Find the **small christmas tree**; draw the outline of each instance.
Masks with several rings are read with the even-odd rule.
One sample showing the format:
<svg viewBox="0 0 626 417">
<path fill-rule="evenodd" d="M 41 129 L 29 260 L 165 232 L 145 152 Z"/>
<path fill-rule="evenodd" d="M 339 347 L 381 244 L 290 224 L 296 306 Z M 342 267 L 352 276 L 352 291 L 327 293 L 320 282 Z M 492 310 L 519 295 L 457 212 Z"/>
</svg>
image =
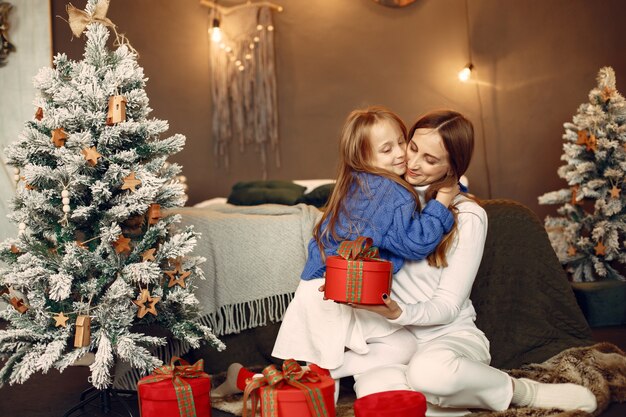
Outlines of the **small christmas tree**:
<svg viewBox="0 0 626 417">
<path fill-rule="evenodd" d="M 199 324 L 199 302 L 193 292 L 197 280 L 203 278 L 199 265 L 205 259 L 191 256 L 198 235 L 190 228 L 178 232 L 174 227 L 181 217 L 165 213 L 164 209 L 181 206 L 186 198 L 181 184 L 175 180 L 181 166 L 165 162 L 167 157 L 183 149 L 185 138 L 178 134 L 166 139 L 158 137 L 169 128 L 166 121 L 146 118 L 150 112 L 143 71 L 138 65 L 136 54 L 125 44 L 110 52 L 106 45 L 112 23 L 105 16 L 109 0 L 89 0 L 85 11 L 77 11 L 87 23 L 84 59 L 75 63 L 61 53 L 54 58 L 54 68 L 43 68 L 33 81 L 39 92 L 34 104 L 38 107 L 33 120 L 27 122 L 18 140 L 6 150 L 7 162 L 15 167 L 18 184 L 10 219 L 19 225 L 19 235 L 0 244 L 0 256 L 5 265 L 0 272 L 0 291 L 10 304 L 0 317 L 8 321 L 8 328 L 0 331 L 0 354 L 7 360 L 0 372 L 0 383 L 22 383 L 37 371 L 45 372 L 53 367 L 63 370 L 91 350 L 95 351 L 91 382 L 97 389 L 111 386 L 111 369 L 116 357 L 143 371 L 150 371 L 162 363 L 148 348 L 166 344 L 166 339 L 144 335 L 135 326 L 156 324 L 168 329 L 175 338 L 192 347 L 198 347 L 204 340 L 221 350 L 223 346 L 208 327 Z"/>
<path fill-rule="evenodd" d="M 614 279 L 625 280 L 622 270 L 626 262 L 625 244 L 626 230 L 626 197 L 623 192 L 626 166 L 626 110 L 624 98 L 616 90 L 615 74 L 612 68 L 606 67 L 600 70 L 597 78 L 598 86 L 589 92 L 589 102 L 581 105 L 571 123 L 565 123 L 563 154 L 561 158 L 567 163 L 558 169 L 558 175 L 567 181 L 568 188 L 544 194 L 539 199 L 539 204 L 562 204 L 558 211 L 559 217 L 547 216 L 545 224 L 553 246 L 561 262 L 571 274 L 573 282 L 592 281 L 600 279 Z"/>
</svg>

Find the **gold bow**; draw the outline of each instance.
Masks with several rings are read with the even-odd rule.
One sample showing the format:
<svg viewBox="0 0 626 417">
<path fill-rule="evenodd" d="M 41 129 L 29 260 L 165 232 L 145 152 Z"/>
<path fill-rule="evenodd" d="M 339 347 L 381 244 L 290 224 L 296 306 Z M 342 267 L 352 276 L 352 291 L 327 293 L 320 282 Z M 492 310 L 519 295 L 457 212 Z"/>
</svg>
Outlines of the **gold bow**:
<svg viewBox="0 0 626 417">
<path fill-rule="evenodd" d="M 80 37 L 88 24 L 98 22 L 106 26 L 114 28 L 116 27 L 110 19 L 106 17 L 109 5 L 109 0 L 99 0 L 95 8 L 94 14 L 90 16 L 87 12 L 77 8 L 70 3 L 66 7 L 68 14 L 68 22 L 75 37 Z"/>
</svg>

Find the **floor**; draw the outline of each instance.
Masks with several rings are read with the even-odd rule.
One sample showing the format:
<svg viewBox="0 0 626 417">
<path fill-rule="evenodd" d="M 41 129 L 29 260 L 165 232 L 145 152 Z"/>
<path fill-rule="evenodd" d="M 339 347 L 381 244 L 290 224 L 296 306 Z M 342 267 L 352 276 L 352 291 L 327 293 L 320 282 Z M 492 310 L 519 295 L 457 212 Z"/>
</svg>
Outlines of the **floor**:
<svg viewBox="0 0 626 417">
<path fill-rule="evenodd" d="M 57 416 L 62 416 L 79 401 L 79 394 L 90 387 L 87 379 L 89 372 L 88 368 L 78 367 L 72 367 L 60 374 L 56 371 L 52 371 L 47 374 L 35 376 L 22 385 L 7 386 L 0 389 L 0 416 L 38 417 Z M 618 326 L 593 329 L 594 340 L 611 342 L 626 350 L 626 326 Z M 71 417 L 87 416 L 91 417 L 112 416 L 129 416 L 122 405 L 114 402 L 110 413 L 104 413 L 99 407 L 91 405 L 86 407 L 84 411 L 78 410 Z M 603 413 L 601 417 L 622 417 L 626 415 L 626 403 L 622 404 L 613 404 L 610 409 Z M 139 416 L 136 396 L 131 396 L 127 403 L 132 412 L 132 416 Z M 213 417 L 228 417 L 233 415 L 213 409 Z M 100 404 L 96 400 L 95 405 Z"/>
</svg>

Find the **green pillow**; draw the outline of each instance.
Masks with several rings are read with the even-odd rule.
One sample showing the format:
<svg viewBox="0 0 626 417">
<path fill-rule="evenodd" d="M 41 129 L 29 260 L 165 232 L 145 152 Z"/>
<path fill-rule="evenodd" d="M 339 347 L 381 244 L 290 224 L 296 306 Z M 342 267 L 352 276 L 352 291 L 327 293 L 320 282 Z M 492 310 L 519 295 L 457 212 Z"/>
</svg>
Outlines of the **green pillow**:
<svg viewBox="0 0 626 417">
<path fill-rule="evenodd" d="M 303 194 L 306 188 L 288 181 L 274 180 L 262 181 L 239 182 L 233 186 L 227 201 L 229 204 L 240 205 L 278 204 L 291 205 L 297 204 L 299 199 Z"/>
<path fill-rule="evenodd" d="M 303 203 L 314 206 L 319 208 L 325 206 L 334 188 L 335 183 L 328 183 L 320 186 L 314 189 L 310 192 L 304 195 L 299 199 L 298 203 Z"/>
</svg>

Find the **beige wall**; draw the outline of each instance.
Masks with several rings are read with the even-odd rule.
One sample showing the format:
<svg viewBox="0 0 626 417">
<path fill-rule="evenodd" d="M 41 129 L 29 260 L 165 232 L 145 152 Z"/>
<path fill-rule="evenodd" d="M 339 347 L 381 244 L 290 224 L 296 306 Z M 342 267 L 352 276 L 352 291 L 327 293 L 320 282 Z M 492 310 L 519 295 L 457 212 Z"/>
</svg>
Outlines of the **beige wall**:
<svg viewBox="0 0 626 417">
<path fill-rule="evenodd" d="M 402 10 L 383 7 L 370 0 L 274 0 L 285 7 L 283 12 L 275 15 L 277 64 L 282 168 L 269 167 L 270 179 L 296 179 L 333 177 L 336 164 L 336 136 L 347 113 L 355 107 L 381 103 L 397 111 L 409 125 L 419 114 L 435 107 L 451 107 L 467 114 L 476 123 L 478 142 L 469 174 L 472 191 L 482 198 L 515 198 L 543 216 L 551 209 L 537 205 L 537 196 L 565 185 L 555 174 L 560 163 L 562 124 L 570 119 L 595 83 L 596 70 L 607 64 L 615 68 L 619 83 L 626 78 L 626 59 L 622 45 L 626 35 L 626 3 L 620 0 L 469 0 L 471 50 L 479 84 L 461 84 L 456 78 L 457 71 L 469 60 L 464 0 L 420 0 Z M 149 79 L 147 90 L 155 116 L 170 121 L 171 133 L 184 133 L 188 139 L 187 148 L 173 159 L 183 164 L 190 184 L 190 203 L 216 196 L 225 196 L 236 181 L 261 178 L 260 158 L 251 151 L 242 155 L 236 151 L 231 154 L 232 165 L 229 171 L 219 168 L 212 154 L 208 65 L 207 10 L 196 0 L 112 0 L 109 15 L 140 53 L 139 61 Z M 54 48 L 79 60 L 84 40 L 71 38 L 67 24 L 56 17 L 54 21 Z M 53 15 L 64 15 L 65 0 L 53 0 Z M 83 7 L 86 1 L 74 0 L 74 6 Z"/>
</svg>

